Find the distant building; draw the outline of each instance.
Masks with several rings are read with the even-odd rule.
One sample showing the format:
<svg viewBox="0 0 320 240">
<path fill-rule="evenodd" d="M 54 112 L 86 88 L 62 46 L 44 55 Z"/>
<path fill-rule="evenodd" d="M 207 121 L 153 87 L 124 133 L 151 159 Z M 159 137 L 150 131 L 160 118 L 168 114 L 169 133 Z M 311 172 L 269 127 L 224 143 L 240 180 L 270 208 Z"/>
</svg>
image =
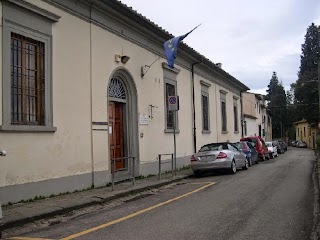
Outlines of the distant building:
<svg viewBox="0 0 320 240">
<path fill-rule="evenodd" d="M 266 106 L 264 96 L 259 94 L 251 93 L 247 92 L 242 94 L 243 114 L 242 124 L 243 122 L 243 133 L 244 137 L 251 136 L 260 136 L 266 141 L 272 141 L 272 128 L 271 117 L 266 110 Z"/>
<path fill-rule="evenodd" d="M 296 138 L 297 141 L 302 141 L 306 142 L 308 148 L 315 149 L 316 145 L 316 139 L 317 131 L 317 127 L 312 125 L 313 124 L 309 124 L 306 119 L 302 119 L 301 121 L 295 122 Z"/>
</svg>

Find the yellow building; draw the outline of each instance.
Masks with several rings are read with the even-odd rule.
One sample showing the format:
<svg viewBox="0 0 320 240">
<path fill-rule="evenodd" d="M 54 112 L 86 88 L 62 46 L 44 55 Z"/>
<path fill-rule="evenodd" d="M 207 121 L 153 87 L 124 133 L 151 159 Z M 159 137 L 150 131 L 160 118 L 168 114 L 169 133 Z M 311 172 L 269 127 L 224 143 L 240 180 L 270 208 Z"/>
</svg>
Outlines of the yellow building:
<svg viewBox="0 0 320 240">
<path fill-rule="evenodd" d="M 315 149 L 316 143 L 316 139 L 317 129 L 306 121 L 306 119 L 302 119 L 301 121 L 295 122 L 296 136 L 296 140 L 299 141 L 305 141 L 307 144 L 308 148 Z"/>
</svg>

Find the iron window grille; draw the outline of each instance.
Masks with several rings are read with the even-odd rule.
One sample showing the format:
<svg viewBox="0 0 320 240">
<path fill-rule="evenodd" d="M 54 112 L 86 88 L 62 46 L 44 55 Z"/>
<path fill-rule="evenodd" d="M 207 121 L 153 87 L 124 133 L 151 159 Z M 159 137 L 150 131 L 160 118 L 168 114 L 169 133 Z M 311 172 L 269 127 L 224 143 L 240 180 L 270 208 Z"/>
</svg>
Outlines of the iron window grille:
<svg viewBox="0 0 320 240">
<path fill-rule="evenodd" d="M 238 132 L 238 115 L 237 106 L 234 106 L 234 131 L 237 132 Z"/>
<path fill-rule="evenodd" d="M 208 106 L 208 97 L 203 95 L 202 96 L 202 108 L 203 120 L 202 125 L 203 123 L 203 130 L 208 131 L 209 131 L 209 123 Z"/>
<path fill-rule="evenodd" d="M 11 124 L 16 125 L 45 125 L 45 91 L 44 93 L 45 85 L 45 43 L 14 33 L 11 33 L 11 109 Z"/>
<path fill-rule="evenodd" d="M 226 110 L 226 104 L 225 102 L 221 102 L 221 106 L 222 122 L 222 131 L 227 131 L 227 125 Z"/>
</svg>

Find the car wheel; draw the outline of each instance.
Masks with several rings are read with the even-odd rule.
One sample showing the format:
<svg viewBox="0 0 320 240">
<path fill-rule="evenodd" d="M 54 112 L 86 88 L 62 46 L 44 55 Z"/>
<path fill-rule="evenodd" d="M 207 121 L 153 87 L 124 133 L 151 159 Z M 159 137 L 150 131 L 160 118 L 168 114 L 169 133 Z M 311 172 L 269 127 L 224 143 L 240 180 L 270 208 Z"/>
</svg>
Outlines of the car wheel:
<svg viewBox="0 0 320 240">
<path fill-rule="evenodd" d="M 237 170 L 236 168 L 236 164 L 234 159 L 231 164 L 231 166 L 229 170 L 229 171 L 231 174 L 235 174 Z"/>
<path fill-rule="evenodd" d="M 242 168 L 243 170 L 247 170 L 249 167 L 248 161 L 246 158 L 245 163 L 245 164 Z"/>
<path fill-rule="evenodd" d="M 198 178 L 202 177 L 202 172 L 200 170 L 196 170 L 195 172 L 194 170 L 194 176 Z"/>
</svg>

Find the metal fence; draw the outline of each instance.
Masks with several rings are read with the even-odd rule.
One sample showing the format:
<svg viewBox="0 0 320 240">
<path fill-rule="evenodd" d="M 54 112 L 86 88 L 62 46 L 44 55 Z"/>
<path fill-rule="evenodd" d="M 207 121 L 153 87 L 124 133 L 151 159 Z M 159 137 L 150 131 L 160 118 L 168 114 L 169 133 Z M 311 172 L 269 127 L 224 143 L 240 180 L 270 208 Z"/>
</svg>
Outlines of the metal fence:
<svg viewBox="0 0 320 240">
<path fill-rule="evenodd" d="M 163 162 L 165 163 L 161 162 L 162 155 L 163 156 L 171 156 L 171 165 L 172 178 L 175 174 L 176 176 L 176 163 L 174 161 L 174 155 L 173 153 L 171 154 L 158 154 L 159 168 L 159 180 L 161 180 L 162 168 L 162 164 L 165 164 L 170 163 L 170 162 Z"/>
<path fill-rule="evenodd" d="M 112 181 L 112 190 L 114 190 L 114 187 L 115 183 L 127 180 L 132 180 L 133 187 L 135 184 L 135 157 L 123 157 L 121 158 L 117 158 L 111 159 L 111 163 Z M 123 162 L 123 167 L 121 168 L 116 168 L 116 162 L 118 162 L 121 161 Z"/>
</svg>

